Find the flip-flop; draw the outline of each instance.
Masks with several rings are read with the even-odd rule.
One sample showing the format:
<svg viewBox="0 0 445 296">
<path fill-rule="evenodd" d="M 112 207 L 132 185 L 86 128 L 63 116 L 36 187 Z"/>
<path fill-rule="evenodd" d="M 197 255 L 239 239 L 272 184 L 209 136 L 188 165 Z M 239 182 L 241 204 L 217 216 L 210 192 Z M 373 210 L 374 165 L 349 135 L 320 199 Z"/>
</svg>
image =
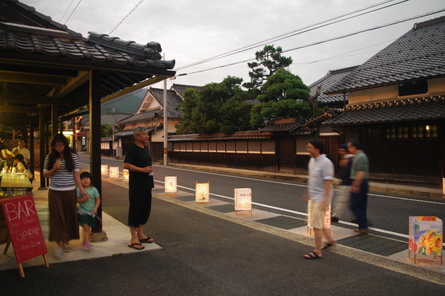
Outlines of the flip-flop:
<svg viewBox="0 0 445 296">
<path fill-rule="evenodd" d="M 127 246 L 136 250 L 142 250 L 146 248 L 140 243 L 132 243 Z M 137 246 L 142 246 L 138 248 L 139 247 L 134 247 Z"/>
<path fill-rule="evenodd" d="M 319 259 L 323 258 L 316 253 L 316 252 L 312 252 L 305 254 L 303 257 L 306 259 Z"/>
<path fill-rule="evenodd" d="M 334 245 L 336 243 L 327 243 L 320 249 L 323 250 L 324 250 Z"/>
<path fill-rule="evenodd" d="M 152 243 L 155 241 L 149 237 L 148 237 L 144 239 L 139 239 L 139 242 L 142 243 Z"/>
</svg>

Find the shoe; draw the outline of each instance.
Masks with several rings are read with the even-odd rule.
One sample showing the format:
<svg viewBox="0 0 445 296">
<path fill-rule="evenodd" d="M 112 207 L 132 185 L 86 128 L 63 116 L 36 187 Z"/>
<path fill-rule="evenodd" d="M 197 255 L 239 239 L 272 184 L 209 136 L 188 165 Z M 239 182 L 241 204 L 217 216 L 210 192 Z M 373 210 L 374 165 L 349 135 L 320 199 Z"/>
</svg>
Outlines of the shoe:
<svg viewBox="0 0 445 296">
<path fill-rule="evenodd" d="M 368 229 L 353 229 L 354 232 L 362 234 L 368 234 Z"/>
<path fill-rule="evenodd" d="M 129 246 L 128 247 L 132 248 L 136 250 L 142 250 L 146 248 L 140 243 L 132 243 L 127 245 Z M 136 247 L 137 246 L 139 247 Z"/>
<path fill-rule="evenodd" d="M 331 216 L 331 221 L 332 223 L 336 223 L 340 220 L 338 218 L 333 216 L 332 218 Z"/>
<path fill-rule="evenodd" d="M 334 245 L 336 242 L 332 243 L 327 243 L 320 249 L 323 250 L 324 250 Z"/>
<path fill-rule="evenodd" d="M 154 241 L 154 240 L 148 237 L 144 239 L 139 239 L 139 242 L 142 243 L 153 243 Z"/>
<path fill-rule="evenodd" d="M 82 243 L 82 248 L 86 250 L 89 250 L 93 248 L 93 246 L 89 241 L 87 242 Z"/>
<path fill-rule="evenodd" d="M 55 252 L 54 256 L 55 256 L 59 258 L 63 257 L 64 252 L 62 248 L 60 247 L 58 247 Z"/>
<path fill-rule="evenodd" d="M 63 248 L 63 252 L 68 253 L 72 251 L 71 247 L 70 247 L 69 243 L 64 243 L 62 247 Z"/>
<path fill-rule="evenodd" d="M 357 220 L 355 219 L 350 221 L 352 223 L 357 223 Z"/>
<path fill-rule="evenodd" d="M 306 259 L 319 259 L 323 258 L 316 253 L 316 252 L 312 252 L 305 254 L 303 257 Z"/>
</svg>

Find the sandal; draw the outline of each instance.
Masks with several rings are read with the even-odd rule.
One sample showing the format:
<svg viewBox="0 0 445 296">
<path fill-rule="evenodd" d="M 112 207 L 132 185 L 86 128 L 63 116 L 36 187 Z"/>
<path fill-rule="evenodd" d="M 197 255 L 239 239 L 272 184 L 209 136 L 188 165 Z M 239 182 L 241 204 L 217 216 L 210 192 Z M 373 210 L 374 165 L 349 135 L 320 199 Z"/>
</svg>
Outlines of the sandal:
<svg viewBox="0 0 445 296">
<path fill-rule="evenodd" d="M 353 229 L 354 232 L 362 234 L 368 234 L 368 229 Z"/>
<path fill-rule="evenodd" d="M 323 250 L 324 250 L 334 245 L 336 243 L 327 243 L 320 249 Z"/>
<path fill-rule="evenodd" d="M 316 253 L 316 252 L 310 252 L 306 254 L 303 257 L 306 259 L 319 259 L 323 258 Z"/>
<path fill-rule="evenodd" d="M 128 244 L 128 247 L 132 248 L 136 250 L 142 250 L 146 248 L 140 243 L 130 243 L 132 244 Z M 138 246 L 140 247 L 135 247 Z"/>
</svg>

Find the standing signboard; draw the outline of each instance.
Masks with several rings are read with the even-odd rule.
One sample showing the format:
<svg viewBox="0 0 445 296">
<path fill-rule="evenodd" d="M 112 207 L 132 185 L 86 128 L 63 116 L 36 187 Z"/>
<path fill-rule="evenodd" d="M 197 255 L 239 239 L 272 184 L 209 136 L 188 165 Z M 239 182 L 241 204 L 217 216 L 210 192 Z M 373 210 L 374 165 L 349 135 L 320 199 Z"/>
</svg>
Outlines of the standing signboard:
<svg viewBox="0 0 445 296">
<path fill-rule="evenodd" d="M 26 195 L 27 196 L 19 196 L 11 198 L 5 198 L 4 200 L 0 200 L 1 206 L 3 210 L 4 218 L 8 228 L 10 241 L 13 246 L 21 277 L 24 277 L 23 267 L 21 263 L 38 256 L 42 254 L 47 268 L 49 265 L 46 256 L 47 250 L 33 198 L 34 197 Z M 9 241 L 5 249 L 5 253 L 9 245 Z"/>
</svg>

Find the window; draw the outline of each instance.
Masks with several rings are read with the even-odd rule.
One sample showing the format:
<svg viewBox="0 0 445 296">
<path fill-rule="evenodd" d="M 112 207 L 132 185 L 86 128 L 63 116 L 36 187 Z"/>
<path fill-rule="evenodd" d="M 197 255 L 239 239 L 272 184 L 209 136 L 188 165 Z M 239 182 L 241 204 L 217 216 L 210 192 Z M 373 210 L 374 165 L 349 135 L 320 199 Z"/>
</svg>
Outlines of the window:
<svg viewBox="0 0 445 296">
<path fill-rule="evenodd" d="M 410 82 L 402 84 L 400 84 L 398 89 L 399 93 L 399 96 L 406 96 L 410 95 L 423 94 L 428 92 L 428 84 L 427 80 L 419 80 L 421 81 Z"/>
<path fill-rule="evenodd" d="M 385 128 L 386 139 L 415 139 L 434 138 L 438 138 L 438 129 L 437 125 L 419 125 L 415 126 L 394 126 Z"/>
</svg>

